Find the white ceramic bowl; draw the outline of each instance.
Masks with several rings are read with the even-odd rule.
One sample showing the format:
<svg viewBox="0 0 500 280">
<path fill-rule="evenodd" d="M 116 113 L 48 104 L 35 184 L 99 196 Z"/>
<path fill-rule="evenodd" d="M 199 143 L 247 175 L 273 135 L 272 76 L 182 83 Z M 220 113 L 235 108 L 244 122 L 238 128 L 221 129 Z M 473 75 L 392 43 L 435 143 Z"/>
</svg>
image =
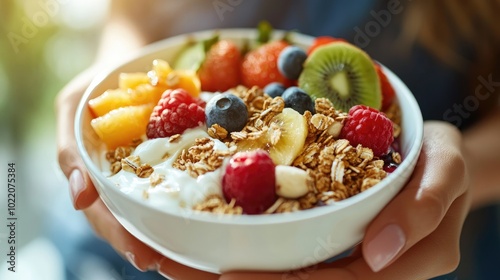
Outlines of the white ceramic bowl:
<svg viewBox="0 0 500 280">
<path fill-rule="evenodd" d="M 403 161 L 398 169 L 377 185 L 355 196 L 331 205 L 293 213 L 255 216 L 222 216 L 188 211 L 181 213 L 166 209 L 156 209 L 139 200 L 135 200 L 118 189 L 102 174 L 100 164 L 102 145 L 90 126 L 91 117 L 87 106 L 88 100 L 111 88 L 118 87 L 118 75 L 123 72 L 137 72 L 150 70 L 152 60 L 159 58 L 171 61 L 189 38 L 207 38 L 213 35 L 213 31 L 205 31 L 169 38 L 144 48 L 138 56 L 105 73 L 96 77 L 84 95 L 77 111 L 75 130 L 79 152 L 102 199 L 119 222 L 133 235 L 162 254 L 178 262 L 198 269 L 216 273 L 232 270 L 284 271 L 308 266 L 328 259 L 352 247 L 362 240 L 366 226 L 377 214 L 402 188 L 414 169 L 421 148 L 423 129 L 423 122 L 419 108 L 409 89 L 389 70 L 385 69 L 389 79 L 395 88 L 402 111 L 402 122 L 401 149 Z M 228 29 L 220 31 L 220 37 L 242 42 L 247 38 L 255 38 L 257 34 L 254 29 Z M 296 44 L 305 47 L 313 41 L 311 37 L 294 33 L 292 39 Z M 282 32 L 275 32 L 275 36 L 283 36 Z"/>
</svg>

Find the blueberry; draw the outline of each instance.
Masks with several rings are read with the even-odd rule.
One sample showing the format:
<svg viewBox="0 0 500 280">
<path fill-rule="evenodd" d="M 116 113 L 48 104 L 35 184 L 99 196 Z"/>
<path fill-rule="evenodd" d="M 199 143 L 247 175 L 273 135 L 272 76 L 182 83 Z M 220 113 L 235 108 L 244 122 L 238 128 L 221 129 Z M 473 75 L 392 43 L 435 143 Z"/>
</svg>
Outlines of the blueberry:
<svg viewBox="0 0 500 280">
<path fill-rule="evenodd" d="M 278 82 L 275 82 L 268 84 L 263 90 L 266 94 L 273 98 L 278 96 L 282 96 L 282 95 L 285 90 L 286 89 L 284 85 Z"/>
<path fill-rule="evenodd" d="M 293 109 L 302 114 L 306 111 L 309 111 L 314 114 L 315 112 L 315 104 L 311 97 L 304 91 L 298 87 L 290 87 L 286 89 L 282 96 L 285 102 L 285 106 Z"/>
<path fill-rule="evenodd" d="M 278 68 L 281 74 L 287 78 L 293 80 L 297 80 L 299 77 L 303 69 L 303 65 L 307 57 L 306 52 L 302 49 L 296 46 L 289 46 L 284 48 L 280 54 L 278 58 Z"/>
<path fill-rule="evenodd" d="M 211 98 L 206 105 L 205 111 L 207 128 L 210 128 L 212 125 L 217 124 L 226 129 L 228 133 L 242 130 L 245 126 L 248 120 L 248 113 L 246 105 L 242 99 L 230 93 L 222 93 Z"/>
</svg>

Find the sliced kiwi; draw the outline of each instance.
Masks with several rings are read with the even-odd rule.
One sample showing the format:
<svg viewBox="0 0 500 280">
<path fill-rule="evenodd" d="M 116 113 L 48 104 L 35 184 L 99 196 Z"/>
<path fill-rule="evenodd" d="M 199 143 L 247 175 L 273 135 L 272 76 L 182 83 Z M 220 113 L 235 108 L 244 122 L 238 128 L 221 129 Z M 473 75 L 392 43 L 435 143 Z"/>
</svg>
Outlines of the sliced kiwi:
<svg viewBox="0 0 500 280">
<path fill-rule="evenodd" d="M 318 48 L 309 56 L 304 65 L 304 69 L 299 78 L 298 83 L 299 87 L 305 91 L 315 99 L 323 97 L 329 99 L 333 104 L 335 108 L 347 112 L 353 106 L 361 104 L 380 110 L 382 97 L 379 80 L 372 60 L 364 51 L 355 46 L 348 43 L 340 42 L 335 42 Z"/>
<path fill-rule="evenodd" d="M 179 70 L 185 70 L 198 71 L 201 66 L 205 60 L 207 51 L 219 40 L 219 35 L 215 33 L 215 35 L 207 39 L 202 40 L 195 42 L 189 42 L 185 48 L 184 47 L 174 62 L 174 69 Z"/>
</svg>

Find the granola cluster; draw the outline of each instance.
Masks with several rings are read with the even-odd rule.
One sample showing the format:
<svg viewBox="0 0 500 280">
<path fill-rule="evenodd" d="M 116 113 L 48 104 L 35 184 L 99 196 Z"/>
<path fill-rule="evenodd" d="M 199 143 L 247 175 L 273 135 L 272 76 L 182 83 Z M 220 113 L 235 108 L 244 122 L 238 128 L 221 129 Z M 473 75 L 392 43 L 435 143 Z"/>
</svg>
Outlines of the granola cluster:
<svg viewBox="0 0 500 280">
<path fill-rule="evenodd" d="M 192 177 L 197 177 L 208 172 L 214 171 L 220 167 L 221 167 L 225 158 L 230 156 L 236 152 L 236 149 L 224 150 L 218 150 L 214 149 L 214 141 L 209 138 L 198 138 L 192 147 L 182 150 L 180 155 L 173 164 L 173 167 L 183 171 L 187 170 Z"/>
<path fill-rule="evenodd" d="M 153 167 L 146 163 L 141 163 L 139 156 L 131 155 L 133 151 L 142 141 L 140 140 L 134 140 L 131 146 L 121 146 L 117 148 L 106 153 L 106 160 L 111 164 L 110 170 L 113 175 L 117 173 L 122 170 L 129 172 L 135 173 L 139 178 L 148 178 L 154 171 Z"/>
</svg>

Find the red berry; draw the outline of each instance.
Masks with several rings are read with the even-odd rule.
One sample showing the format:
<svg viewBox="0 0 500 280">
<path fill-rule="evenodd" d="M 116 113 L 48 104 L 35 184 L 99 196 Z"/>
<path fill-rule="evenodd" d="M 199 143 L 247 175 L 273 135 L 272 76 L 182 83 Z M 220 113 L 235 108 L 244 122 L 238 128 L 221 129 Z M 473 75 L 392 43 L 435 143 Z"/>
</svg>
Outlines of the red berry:
<svg viewBox="0 0 500 280">
<path fill-rule="evenodd" d="M 393 126 L 392 121 L 383 114 L 375 109 L 362 105 L 356 105 L 349 110 L 349 116 L 341 131 L 340 137 L 348 140 L 354 146 L 361 145 L 372 149 L 375 156 L 380 157 L 386 154 L 389 150 L 389 148 L 394 139 L 393 134 Z"/>
<path fill-rule="evenodd" d="M 203 91 L 217 92 L 218 91 L 223 92 L 240 84 L 240 76 L 241 54 L 238 48 L 234 42 L 227 40 L 221 40 L 211 47 L 198 73 L 201 83 L 201 87 Z"/>
<path fill-rule="evenodd" d="M 396 141 L 394 141 L 391 145 L 391 146 L 388 153 L 380 158 L 381 159 L 384 161 L 384 165 L 383 168 L 387 173 L 391 173 L 395 171 L 399 165 L 399 164 L 395 162 L 394 157 L 394 153 L 396 153 L 396 151 L 394 148 Z"/>
<path fill-rule="evenodd" d="M 321 36 L 316 38 L 315 38 L 312 44 L 308 49 L 307 51 L 307 55 L 309 55 L 317 48 L 324 45 L 335 42 L 347 42 L 346 40 L 338 38 L 336 38 L 328 36 Z"/>
<path fill-rule="evenodd" d="M 398 165 L 394 164 L 390 163 L 392 164 L 384 165 L 383 169 L 388 173 L 392 173 L 397 169 Z"/>
<path fill-rule="evenodd" d="M 204 109 L 200 106 L 200 102 L 183 89 L 176 89 L 174 90 L 166 90 L 152 112 L 147 128 L 147 137 L 151 139 L 152 138 L 168 137 L 177 134 L 183 133 L 186 129 L 195 127 L 201 125 L 205 122 L 205 116 Z"/>
<path fill-rule="evenodd" d="M 382 96 L 382 111 L 384 111 L 388 109 L 392 103 L 394 99 L 395 95 L 395 91 L 388 79 L 387 77 L 378 63 L 375 63 L 375 67 L 380 80 Z"/>
<path fill-rule="evenodd" d="M 228 203 L 234 199 L 236 205 L 242 207 L 245 214 L 259 214 L 263 212 L 273 205 L 277 199 L 277 195 L 275 189 L 275 165 L 267 152 L 259 150 L 248 152 L 239 152 L 232 157 L 226 167 L 222 182 L 223 195 Z"/>
<path fill-rule="evenodd" d="M 242 78 L 242 84 L 249 88 L 255 86 L 263 88 L 272 82 L 277 82 L 281 83 L 287 87 L 291 85 L 291 81 L 283 76 L 278 69 L 277 63 L 279 55 L 283 49 L 290 45 L 286 41 L 275 41 L 265 44 L 250 52 L 244 57 L 241 68 Z"/>
</svg>

